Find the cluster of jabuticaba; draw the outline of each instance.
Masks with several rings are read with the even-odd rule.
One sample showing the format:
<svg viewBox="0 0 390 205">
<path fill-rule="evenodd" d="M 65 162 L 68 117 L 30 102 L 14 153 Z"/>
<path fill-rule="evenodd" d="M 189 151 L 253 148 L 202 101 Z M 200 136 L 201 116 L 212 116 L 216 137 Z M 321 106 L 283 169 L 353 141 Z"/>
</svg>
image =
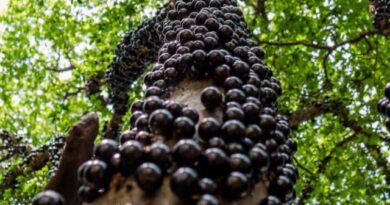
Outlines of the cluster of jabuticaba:
<svg viewBox="0 0 390 205">
<path fill-rule="evenodd" d="M 133 38 L 126 36 L 121 43 L 107 75 L 112 100 L 119 110 L 126 112 L 126 95 L 129 86 L 143 71 L 148 61 L 155 59 L 155 64 L 143 79 L 146 89 L 144 99 L 135 101 L 131 106 L 130 128 L 120 133 L 116 139 L 105 139 L 95 146 L 94 158 L 81 165 L 78 173 L 80 182 L 79 195 L 84 203 L 100 204 L 213 205 L 231 205 L 235 204 L 264 205 L 291 204 L 295 196 L 295 185 L 299 173 L 291 160 L 298 147 L 289 134 L 290 130 L 287 118 L 278 113 L 277 102 L 278 97 L 282 92 L 280 83 L 273 75 L 272 71 L 264 62 L 264 51 L 251 39 L 242 13 L 234 0 L 177 0 L 160 10 L 157 16 L 147 26 L 143 25 L 135 30 L 152 29 L 154 36 L 140 36 Z M 53 192 L 43 192 L 34 199 L 33 205 L 64 203 L 60 196 Z M 146 55 L 139 56 L 134 47 L 146 43 L 141 41 L 148 41 L 151 46 Z M 151 52 L 157 47 L 156 53 Z"/>
<path fill-rule="evenodd" d="M 376 29 L 388 29 L 390 25 L 390 0 L 371 0 L 372 9 L 373 19 L 373 23 Z"/>
<path fill-rule="evenodd" d="M 386 125 L 386 127 L 390 133 L 390 82 L 386 84 L 385 91 L 385 97 L 381 99 L 378 103 L 377 108 L 380 113 L 387 118 Z"/>
</svg>

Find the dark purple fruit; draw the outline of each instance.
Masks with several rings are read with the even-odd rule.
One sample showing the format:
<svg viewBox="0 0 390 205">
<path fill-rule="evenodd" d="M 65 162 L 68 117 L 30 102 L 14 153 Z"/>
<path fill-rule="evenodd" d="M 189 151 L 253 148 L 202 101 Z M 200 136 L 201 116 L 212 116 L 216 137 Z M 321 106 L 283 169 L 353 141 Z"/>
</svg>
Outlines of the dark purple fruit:
<svg viewBox="0 0 390 205">
<path fill-rule="evenodd" d="M 217 192 L 217 187 L 218 189 L 217 185 L 212 179 L 208 178 L 203 178 L 199 181 L 199 185 L 200 191 L 202 194 L 215 194 L 213 193 Z"/>
<path fill-rule="evenodd" d="M 259 118 L 259 125 L 262 127 L 260 128 L 271 130 L 275 129 L 276 125 L 275 118 L 272 116 L 267 114 L 263 114 L 259 116 L 260 120 Z"/>
<path fill-rule="evenodd" d="M 181 115 L 181 114 L 183 107 L 180 103 L 173 101 L 164 101 L 164 108 L 168 110 L 175 118 Z"/>
<path fill-rule="evenodd" d="M 269 195 L 271 196 L 267 196 L 267 198 L 263 199 L 259 205 L 281 205 L 282 203 L 279 198 L 278 198 L 275 196 Z"/>
<path fill-rule="evenodd" d="M 228 143 L 225 147 L 225 149 L 228 154 L 243 153 L 245 151 L 243 145 L 238 142 L 232 142 Z"/>
<path fill-rule="evenodd" d="M 223 139 L 219 137 L 214 137 L 212 138 L 208 141 L 209 147 L 213 147 L 223 149 L 225 147 L 225 143 Z"/>
<path fill-rule="evenodd" d="M 135 174 L 135 179 L 138 185 L 145 193 L 146 194 L 150 194 L 155 192 L 161 187 L 163 178 L 163 174 L 160 168 L 156 164 L 152 163 L 144 163 L 138 167 Z"/>
<path fill-rule="evenodd" d="M 223 64 L 225 60 L 223 52 L 219 50 L 215 49 L 213 50 L 212 50 L 207 54 L 207 58 L 209 62 L 210 65 L 214 67 Z"/>
<path fill-rule="evenodd" d="M 284 197 L 285 194 L 289 192 L 293 191 L 293 185 L 291 180 L 287 177 L 283 175 L 280 175 L 270 183 L 270 186 L 268 190 L 270 194 L 281 197 Z"/>
<path fill-rule="evenodd" d="M 243 90 L 246 95 L 246 96 L 250 97 L 249 96 L 257 98 L 259 97 L 259 89 L 255 86 L 251 84 L 246 84 L 243 86 Z"/>
<path fill-rule="evenodd" d="M 62 196 L 56 192 L 50 190 L 39 193 L 35 196 L 32 201 L 32 205 L 65 205 L 65 202 Z"/>
<path fill-rule="evenodd" d="M 238 89 L 231 89 L 226 93 L 225 100 L 227 102 L 234 101 L 240 103 L 244 103 L 246 100 L 246 96 L 244 92 L 242 90 Z"/>
<path fill-rule="evenodd" d="M 267 151 L 258 147 L 255 147 L 250 150 L 249 155 L 248 155 L 250 159 L 253 166 L 257 169 L 267 169 L 269 165 L 270 161 Z"/>
<path fill-rule="evenodd" d="M 244 136 L 246 136 L 255 142 L 259 142 L 258 141 L 263 139 L 264 138 L 264 134 L 262 130 L 259 125 L 254 124 L 252 124 L 248 126 L 247 127 L 245 131 L 246 135 Z"/>
<path fill-rule="evenodd" d="M 153 111 L 150 116 L 148 122 L 151 132 L 153 132 L 155 134 L 166 134 L 171 131 L 173 122 L 173 117 L 171 113 L 168 110 L 164 109 L 158 109 L 154 111 Z"/>
<path fill-rule="evenodd" d="M 83 175 L 84 181 L 94 185 L 96 187 L 104 187 L 108 182 L 108 177 L 107 172 L 108 168 L 106 163 L 100 160 L 92 160 L 85 162 L 86 164 L 85 168 Z"/>
<path fill-rule="evenodd" d="M 226 121 L 222 126 L 222 135 L 225 140 L 230 141 L 236 141 L 245 136 L 245 125 L 241 122 L 237 120 L 228 120 L 230 121 Z"/>
<path fill-rule="evenodd" d="M 228 65 L 224 64 L 215 68 L 213 77 L 215 82 L 219 85 L 222 85 L 225 81 L 230 75 L 230 67 Z"/>
<path fill-rule="evenodd" d="M 118 145 L 116 141 L 111 139 L 103 139 L 100 143 L 95 146 L 94 150 L 94 154 L 98 160 L 99 159 L 102 160 L 106 162 L 109 162 L 113 155 L 118 152 Z"/>
<path fill-rule="evenodd" d="M 78 195 L 82 200 L 84 202 L 90 203 L 98 197 L 98 191 L 89 186 L 83 186 L 85 185 L 81 186 L 80 186 L 78 190 Z"/>
<path fill-rule="evenodd" d="M 251 171 L 251 165 L 252 165 L 250 160 L 246 155 L 239 153 L 235 153 L 237 154 L 232 154 L 229 159 L 229 161 L 230 167 L 232 171 L 238 171 L 243 173 L 247 173 Z"/>
<path fill-rule="evenodd" d="M 144 144 L 144 145 L 148 145 L 151 144 L 152 140 L 152 136 L 153 138 L 152 134 L 148 133 L 150 132 L 145 131 L 141 131 L 137 133 L 136 136 L 136 140 Z"/>
<path fill-rule="evenodd" d="M 173 136 L 180 139 L 183 138 L 192 138 L 195 133 L 195 125 L 193 121 L 190 118 L 186 117 L 180 117 L 176 118 L 173 124 Z"/>
<path fill-rule="evenodd" d="M 198 129 L 198 133 L 199 137 L 206 141 L 211 138 L 219 135 L 220 131 L 220 124 L 215 118 L 209 117 L 207 118 L 203 118 L 199 124 Z"/>
<path fill-rule="evenodd" d="M 139 100 L 137 100 L 133 102 L 131 106 L 131 112 L 140 111 L 144 110 L 143 109 L 143 101 Z"/>
<path fill-rule="evenodd" d="M 203 169 L 204 174 L 211 177 L 219 177 L 221 176 L 229 170 L 227 170 L 228 166 L 228 159 L 225 153 L 222 149 L 216 148 L 209 148 L 204 152 L 204 156 L 201 162 L 201 169 Z"/>
<path fill-rule="evenodd" d="M 231 40 L 234 32 L 232 28 L 230 26 L 226 25 L 222 25 L 220 28 L 219 26 L 218 33 L 221 38 L 222 39 L 226 42 Z"/>
<path fill-rule="evenodd" d="M 161 89 L 155 86 L 152 86 L 148 88 L 147 89 L 145 93 L 145 98 L 152 96 L 156 96 L 161 97 L 163 93 Z"/>
<path fill-rule="evenodd" d="M 224 83 L 224 87 L 226 91 L 229 90 L 236 88 L 241 89 L 243 84 L 242 80 L 237 77 L 233 76 L 231 76 L 226 79 Z"/>
<path fill-rule="evenodd" d="M 219 90 L 219 89 L 213 86 L 209 86 L 204 89 L 201 94 L 201 101 L 203 105 L 204 105 L 206 109 L 211 111 L 220 106 L 222 102 L 222 94 Z"/>
<path fill-rule="evenodd" d="M 130 121 L 130 123 L 131 127 L 135 127 L 135 123 L 138 118 L 143 115 L 143 112 L 141 111 L 137 111 L 139 110 L 135 111 L 131 114 Z"/>
<path fill-rule="evenodd" d="M 385 89 L 385 94 L 386 98 L 390 99 L 390 82 L 386 84 Z"/>
<path fill-rule="evenodd" d="M 195 163 L 198 160 L 202 153 L 202 149 L 198 143 L 191 139 L 184 139 L 179 141 L 175 144 L 175 145 L 173 149 L 173 157 L 175 162 L 179 164 L 186 165 L 191 165 Z"/>
<path fill-rule="evenodd" d="M 224 114 L 224 119 L 225 121 L 230 120 L 236 120 L 243 121 L 245 119 L 245 115 L 244 111 L 240 108 L 236 107 L 231 107 L 227 109 Z"/>
<path fill-rule="evenodd" d="M 190 118 L 194 123 L 195 125 L 198 121 L 199 119 L 199 114 L 197 110 L 194 108 L 187 107 L 183 108 L 183 109 L 181 113 L 182 116 Z"/>
<path fill-rule="evenodd" d="M 139 130 L 147 130 L 149 129 L 148 120 L 148 115 L 144 114 L 143 114 L 136 118 L 135 124 L 134 122 L 136 128 Z"/>
<path fill-rule="evenodd" d="M 229 197 L 240 197 L 244 195 L 248 191 L 250 182 L 249 181 L 248 179 L 243 173 L 239 172 L 231 172 L 229 176 L 227 178 L 225 184 L 226 191 L 226 195 Z"/>
<path fill-rule="evenodd" d="M 125 142 L 130 140 L 134 140 L 136 135 L 136 131 L 134 130 L 127 130 L 123 132 L 122 132 L 120 136 L 119 135 L 119 140 L 120 144 L 124 144 Z"/>
<path fill-rule="evenodd" d="M 194 35 L 194 33 L 189 29 L 184 29 L 178 33 L 178 35 L 177 40 L 183 44 L 193 39 Z"/>
<path fill-rule="evenodd" d="M 179 197 L 182 198 L 189 198 L 198 191 L 198 176 L 197 172 L 193 169 L 189 167 L 182 167 L 175 171 L 171 177 L 170 182 L 170 187 L 173 192 Z"/>
<path fill-rule="evenodd" d="M 208 29 L 211 31 L 218 31 L 218 30 L 220 26 L 219 22 L 214 18 L 208 18 L 204 23 L 204 24 L 207 28 Z"/>
<path fill-rule="evenodd" d="M 143 159 L 144 157 L 144 147 L 140 142 L 131 140 L 126 142 L 120 147 L 120 155 L 121 171 L 122 175 L 127 176 L 131 175 L 134 170 L 136 169 Z"/>
<path fill-rule="evenodd" d="M 192 54 L 192 58 L 195 65 L 199 66 L 203 66 L 207 59 L 207 55 L 205 51 L 198 49 L 199 50 L 195 50 Z"/>
<path fill-rule="evenodd" d="M 171 157 L 170 149 L 166 144 L 157 142 L 158 143 L 153 143 L 150 147 L 148 153 L 147 152 L 149 158 L 151 162 L 153 162 L 158 165 L 164 170 L 165 170 L 170 167 Z"/>
<path fill-rule="evenodd" d="M 196 205 L 219 205 L 218 200 L 215 196 L 207 194 L 203 194 L 197 202 Z"/>
<path fill-rule="evenodd" d="M 160 98 L 156 96 L 152 96 L 145 99 L 143 106 L 143 111 L 149 114 L 154 111 L 154 110 L 159 109 L 163 107 L 163 100 Z"/>
<path fill-rule="evenodd" d="M 238 60 L 236 61 L 235 61 L 232 67 L 233 72 L 237 75 L 242 79 L 247 79 L 248 75 L 249 77 L 249 72 L 250 68 L 248 64 L 243 61 Z"/>
</svg>

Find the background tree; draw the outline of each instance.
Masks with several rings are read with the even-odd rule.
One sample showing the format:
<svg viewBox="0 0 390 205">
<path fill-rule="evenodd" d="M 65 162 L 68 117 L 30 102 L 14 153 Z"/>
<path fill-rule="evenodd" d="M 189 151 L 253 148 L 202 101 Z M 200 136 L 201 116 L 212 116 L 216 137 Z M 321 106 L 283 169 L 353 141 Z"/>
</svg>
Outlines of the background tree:
<svg viewBox="0 0 390 205">
<path fill-rule="evenodd" d="M 389 136 L 383 128 L 376 111 L 376 103 L 381 96 L 386 79 L 390 75 L 387 44 L 388 38 L 381 31 L 373 29 L 367 1 L 356 1 L 352 4 L 345 1 L 293 1 L 289 4 L 259 0 L 241 4 L 254 39 L 271 54 L 266 56 L 268 65 L 272 67 L 276 77 L 282 81 L 284 93 L 279 101 L 281 110 L 291 116 L 291 124 L 294 129 L 293 135 L 300 148 L 295 158 L 301 175 L 297 190 L 298 203 L 343 204 L 384 204 L 389 201 Z M 153 9 L 162 6 L 153 1 L 116 1 L 105 3 L 99 1 L 77 2 L 55 1 L 31 1 L 17 2 L 13 1 L 1 18 L 3 29 L 1 37 L 0 87 L 1 91 L 0 110 L 0 127 L 23 138 L 9 138 L 24 148 L 11 150 L 2 145 L 1 178 L 3 185 L 0 201 L 5 204 L 28 203 L 32 196 L 44 186 L 49 168 L 45 160 L 36 160 L 42 164 L 19 170 L 25 156 L 39 153 L 39 148 L 48 140 L 68 130 L 70 125 L 86 110 L 98 111 L 102 122 L 110 120 L 110 109 L 104 108 L 106 89 L 99 77 L 111 61 L 114 48 L 121 37 L 145 18 Z M 142 95 L 142 88 L 136 83 L 130 93 L 130 101 Z M 8 183 L 8 173 L 14 174 L 14 179 Z M 5 146 L 5 139 L 6 135 L 2 135 L 2 141 Z"/>
</svg>

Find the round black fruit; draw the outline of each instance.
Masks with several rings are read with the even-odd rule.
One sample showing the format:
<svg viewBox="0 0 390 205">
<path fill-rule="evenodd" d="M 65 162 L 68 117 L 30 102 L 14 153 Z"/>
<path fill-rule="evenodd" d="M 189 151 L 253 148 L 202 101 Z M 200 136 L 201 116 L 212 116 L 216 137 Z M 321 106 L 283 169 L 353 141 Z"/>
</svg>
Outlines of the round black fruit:
<svg viewBox="0 0 390 205">
<path fill-rule="evenodd" d="M 199 124 L 198 129 L 198 131 L 199 137 L 206 141 L 211 138 L 219 135 L 220 131 L 220 125 L 218 121 L 214 118 L 210 117 L 206 118 L 203 118 Z"/>
<path fill-rule="evenodd" d="M 158 109 L 154 111 L 153 111 L 149 118 L 149 121 L 148 121 L 150 129 L 153 133 L 158 134 L 165 134 L 172 130 L 173 117 L 171 113 L 168 110 L 164 109 Z"/>
<path fill-rule="evenodd" d="M 62 196 L 56 192 L 49 190 L 40 193 L 34 197 L 32 201 L 32 205 L 66 205 Z"/>
<path fill-rule="evenodd" d="M 144 163 L 138 167 L 136 171 L 135 178 L 136 181 L 138 185 L 146 194 L 150 194 L 155 192 L 156 191 L 160 188 L 162 184 L 163 176 L 162 172 L 158 165 L 157 165 L 153 163 Z"/>
<path fill-rule="evenodd" d="M 170 181 L 170 185 L 171 189 L 178 197 L 183 198 L 189 198 L 198 191 L 198 176 L 197 172 L 193 169 L 189 167 L 182 167 L 175 171 L 171 177 Z"/>
<path fill-rule="evenodd" d="M 215 196 L 207 194 L 203 194 L 205 195 L 202 195 L 196 204 L 197 205 L 219 205 L 218 200 Z"/>
<path fill-rule="evenodd" d="M 201 101 L 204 106 L 206 109 L 211 111 L 220 106 L 222 102 L 222 94 L 219 90 L 219 89 L 213 86 L 209 86 L 211 87 L 207 87 L 202 91 L 201 96 Z"/>
</svg>

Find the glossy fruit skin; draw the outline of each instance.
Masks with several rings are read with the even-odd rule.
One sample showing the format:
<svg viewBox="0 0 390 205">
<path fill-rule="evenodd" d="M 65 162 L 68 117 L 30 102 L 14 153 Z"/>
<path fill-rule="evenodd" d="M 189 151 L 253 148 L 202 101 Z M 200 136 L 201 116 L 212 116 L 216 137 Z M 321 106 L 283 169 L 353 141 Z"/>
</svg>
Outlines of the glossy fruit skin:
<svg viewBox="0 0 390 205">
<path fill-rule="evenodd" d="M 173 124 L 173 136 L 179 139 L 188 138 L 192 138 L 195 133 L 195 125 L 193 121 L 190 118 L 186 117 L 180 117 L 176 118 Z"/>
<path fill-rule="evenodd" d="M 245 136 L 245 125 L 241 122 L 237 120 L 228 120 L 223 124 L 221 129 L 223 138 L 227 141 L 236 141 Z"/>
<path fill-rule="evenodd" d="M 202 149 L 198 143 L 191 139 L 184 139 L 179 141 L 175 144 L 175 145 L 173 149 L 173 157 L 176 163 L 180 164 L 181 165 L 191 165 L 195 163 L 200 157 L 202 153 Z"/>
<path fill-rule="evenodd" d="M 171 151 L 168 145 L 158 142 L 154 142 L 150 147 L 147 153 L 147 156 L 150 161 L 156 164 L 161 168 L 162 168 L 162 172 L 166 171 L 171 165 Z"/>
<path fill-rule="evenodd" d="M 154 111 L 153 111 L 150 116 L 148 122 L 150 130 L 155 134 L 167 134 L 171 131 L 174 117 L 173 116 L 168 110 L 164 109 L 158 109 Z"/>
<path fill-rule="evenodd" d="M 99 144 L 95 146 L 94 150 L 94 154 L 97 158 L 102 160 L 106 162 L 109 162 L 111 158 L 114 154 L 118 152 L 118 145 L 116 141 L 111 139 L 103 139 Z"/>
<path fill-rule="evenodd" d="M 207 118 L 203 118 L 199 124 L 198 129 L 198 133 L 200 138 L 206 141 L 211 138 L 219 135 L 220 131 L 220 124 L 215 118 L 209 117 Z"/>
<path fill-rule="evenodd" d="M 231 172 L 227 178 L 225 184 L 225 189 L 226 187 L 225 193 L 227 196 L 228 197 L 236 197 L 241 196 L 247 192 L 249 188 L 249 183 L 248 179 L 243 173 L 239 172 Z"/>
<path fill-rule="evenodd" d="M 40 193 L 34 197 L 32 201 L 32 205 L 65 205 L 65 202 L 62 196 L 56 192 L 49 190 Z"/>
<path fill-rule="evenodd" d="M 282 203 L 278 197 L 270 195 L 271 196 L 269 196 L 261 201 L 259 205 L 282 205 Z"/>
<path fill-rule="evenodd" d="M 144 147 L 140 142 L 131 140 L 126 142 L 120 147 L 120 163 L 121 171 L 122 175 L 127 176 L 131 175 L 142 161 L 143 160 L 145 155 L 144 151 Z"/>
<path fill-rule="evenodd" d="M 197 205 L 219 205 L 218 200 L 215 196 L 209 194 L 206 194 L 202 195 L 196 204 Z"/>
<path fill-rule="evenodd" d="M 184 116 L 189 118 L 196 124 L 198 122 L 199 118 L 199 114 L 197 110 L 193 108 L 187 107 L 186 107 L 182 109 L 181 116 Z"/>
<path fill-rule="evenodd" d="M 175 171 L 172 175 L 170 181 L 170 187 L 171 189 L 178 197 L 183 198 L 188 198 L 190 197 L 198 191 L 198 176 L 197 172 L 193 169 L 189 167 L 182 167 Z"/>
<path fill-rule="evenodd" d="M 386 84 L 385 89 L 385 97 L 389 99 L 390 99 L 390 82 Z"/>
<path fill-rule="evenodd" d="M 106 163 L 100 160 L 91 160 L 86 162 L 86 165 L 83 177 L 86 182 L 93 184 L 97 187 L 103 187 L 106 185 L 107 181 L 107 168 L 108 170 L 107 163 Z"/>
<path fill-rule="evenodd" d="M 201 94 L 201 101 L 204 106 L 206 109 L 211 111 L 220 106 L 222 102 L 222 93 L 215 87 L 211 86 L 204 89 Z"/>
<path fill-rule="evenodd" d="M 199 188 L 201 193 L 204 194 L 213 194 L 217 192 L 218 187 L 217 185 L 212 179 L 208 178 L 203 178 L 199 180 Z"/>
<path fill-rule="evenodd" d="M 140 165 L 137 169 L 135 175 L 135 179 L 139 187 L 143 190 L 145 194 L 151 194 L 155 192 L 161 187 L 163 178 L 163 174 L 159 166 L 153 163 L 151 163 L 147 162 Z"/>
<path fill-rule="evenodd" d="M 224 175 L 228 170 L 228 159 L 226 154 L 222 149 L 218 148 L 210 148 L 206 149 L 203 156 L 202 157 L 200 165 L 204 175 L 213 178 L 217 178 Z"/>
</svg>

